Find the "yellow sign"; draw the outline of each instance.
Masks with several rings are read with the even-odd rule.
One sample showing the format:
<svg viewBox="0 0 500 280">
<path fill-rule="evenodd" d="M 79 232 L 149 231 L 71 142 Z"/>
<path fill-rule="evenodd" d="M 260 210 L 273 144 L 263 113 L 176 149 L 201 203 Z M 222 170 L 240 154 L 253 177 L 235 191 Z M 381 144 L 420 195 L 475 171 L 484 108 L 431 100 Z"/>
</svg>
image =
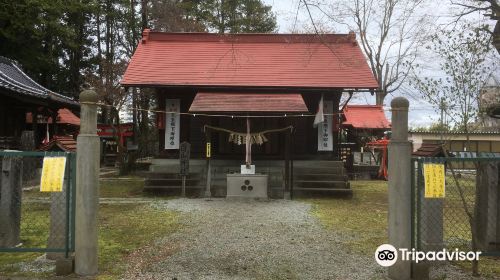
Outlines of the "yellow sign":
<svg viewBox="0 0 500 280">
<path fill-rule="evenodd" d="M 206 144 L 206 157 L 209 158 L 211 157 L 211 144 L 212 143 L 208 142 Z"/>
<path fill-rule="evenodd" d="M 423 166 L 425 185 L 425 193 L 424 198 L 445 198 L 445 169 L 444 164 L 438 164 L 424 163 Z"/>
<path fill-rule="evenodd" d="M 61 192 L 63 188 L 63 184 L 65 171 L 66 161 L 66 157 L 44 157 L 43 164 L 40 191 L 43 192 Z"/>
</svg>

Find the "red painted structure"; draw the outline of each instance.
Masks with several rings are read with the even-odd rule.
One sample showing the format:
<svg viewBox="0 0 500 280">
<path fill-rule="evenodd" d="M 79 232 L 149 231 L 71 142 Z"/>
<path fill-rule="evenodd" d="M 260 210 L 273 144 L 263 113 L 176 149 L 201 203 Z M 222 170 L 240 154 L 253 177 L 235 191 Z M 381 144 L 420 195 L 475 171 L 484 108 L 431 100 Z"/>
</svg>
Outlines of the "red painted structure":
<svg viewBox="0 0 500 280">
<path fill-rule="evenodd" d="M 116 137 L 118 137 L 119 141 L 121 145 L 125 145 L 126 143 L 126 139 L 133 136 L 133 124 L 131 123 L 125 123 L 118 126 L 102 124 L 98 124 L 97 127 L 97 134 L 102 138 L 106 138 L 110 139 Z"/>
<path fill-rule="evenodd" d="M 370 92 L 376 89 L 378 85 L 355 38 L 355 34 L 220 34 L 198 33 L 167 33 L 151 31 L 146 29 L 121 81 L 123 87 L 155 88 L 159 111 L 166 109 L 166 99 L 179 99 L 181 110 L 179 140 L 191 143 L 191 157 L 204 157 L 205 141 L 203 126 L 208 125 L 244 132 L 246 126 L 244 118 L 196 116 L 187 115 L 196 113 L 265 116 L 281 116 L 294 112 L 307 115 L 316 113 L 321 95 L 327 101 L 333 101 L 334 124 L 332 128 L 333 152 L 318 151 L 318 129 L 313 127 L 313 117 L 302 117 L 286 118 L 274 117 L 252 119 L 252 131 L 259 131 L 289 126 L 294 126 L 293 150 L 295 159 L 338 159 L 340 146 L 339 137 L 339 104 L 342 93 L 348 91 Z M 283 135 L 275 134 L 264 144 L 251 149 L 256 159 L 284 159 L 286 141 Z M 235 159 L 244 154 L 244 148 L 228 143 L 227 136 L 212 133 L 211 140 L 214 157 Z M 165 113 L 158 113 L 157 117 L 160 157 L 179 158 L 178 150 L 165 150 Z"/>
<path fill-rule="evenodd" d="M 198 92 L 190 107 L 189 112 L 278 112 L 309 112 L 301 95 L 296 93 L 294 94 L 267 94 L 245 93 L 214 93 Z"/>
<path fill-rule="evenodd" d="M 343 111 L 345 121 L 341 125 L 346 128 L 350 127 L 356 129 L 366 129 L 375 130 L 379 129 L 384 130 L 388 130 L 391 128 L 391 124 L 386 117 L 383 110 L 383 106 L 373 105 L 347 105 Z"/>
<path fill-rule="evenodd" d="M 373 89 L 379 87 L 355 38 L 355 34 L 326 34 L 322 35 L 304 34 L 221 34 L 199 33 L 170 33 L 156 32 L 146 29 L 140 42 L 128 66 L 121 84 L 125 86 L 165 86 L 234 87 L 268 87 L 333 89 L 339 88 Z"/>
</svg>

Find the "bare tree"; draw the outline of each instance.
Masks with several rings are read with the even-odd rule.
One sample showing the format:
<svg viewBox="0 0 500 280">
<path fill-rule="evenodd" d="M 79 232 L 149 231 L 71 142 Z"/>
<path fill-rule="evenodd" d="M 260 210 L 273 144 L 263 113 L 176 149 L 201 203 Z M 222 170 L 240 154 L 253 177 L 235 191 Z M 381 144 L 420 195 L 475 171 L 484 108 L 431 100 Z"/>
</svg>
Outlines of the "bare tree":
<svg viewBox="0 0 500 280">
<path fill-rule="evenodd" d="M 479 12 L 492 19 L 497 21 L 495 26 L 492 29 L 491 26 L 486 25 L 481 28 L 488 32 L 491 36 L 491 41 L 496 49 L 500 54 L 500 4 L 498 0 L 457 0 L 452 2 L 453 4 L 463 8 L 457 15 L 457 20 L 459 20 L 463 17 L 471 14 Z"/>
<path fill-rule="evenodd" d="M 379 84 L 376 94 L 376 105 L 383 105 L 385 97 L 389 94 L 399 89 L 408 76 L 410 67 L 416 59 L 419 48 L 427 38 L 428 30 L 427 26 L 428 18 L 421 8 L 426 0 L 337 0 L 332 5 L 328 2 L 302 0 L 309 12 L 309 6 L 317 8 L 335 24 L 341 24 L 358 34 L 362 49 L 366 55 L 372 71 Z"/>
</svg>

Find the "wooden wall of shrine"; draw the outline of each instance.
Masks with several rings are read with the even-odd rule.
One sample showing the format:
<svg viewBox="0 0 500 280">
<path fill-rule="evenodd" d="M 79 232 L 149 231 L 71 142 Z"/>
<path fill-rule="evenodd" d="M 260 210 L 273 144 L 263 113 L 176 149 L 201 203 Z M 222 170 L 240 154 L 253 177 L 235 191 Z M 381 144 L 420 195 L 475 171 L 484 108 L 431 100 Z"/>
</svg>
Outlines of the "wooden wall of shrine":
<svg viewBox="0 0 500 280">
<path fill-rule="evenodd" d="M 318 131 L 313 126 L 314 117 L 290 117 L 288 118 L 251 118 L 251 131 L 255 132 L 270 129 L 282 128 L 290 125 L 294 127 L 292 152 L 295 159 L 338 159 L 338 153 L 339 141 L 338 132 L 333 132 L 334 152 L 317 152 Z M 191 143 L 191 158 L 203 158 L 205 154 L 205 134 L 202 129 L 205 124 L 241 132 L 246 132 L 246 118 L 241 118 L 196 116 L 190 115 L 180 115 L 180 142 L 186 141 Z M 245 146 L 228 142 L 229 133 L 213 132 L 211 138 L 213 159 L 233 159 L 244 158 L 245 152 Z M 266 135 L 270 141 L 260 146 L 252 145 L 252 156 L 254 160 L 284 159 L 285 133 L 272 133 Z M 191 88 L 182 88 L 172 89 L 158 89 L 156 96 L 159 110 L 165 111 L 165 99 L 180 99 L 181 112 L 187 112 L 196 94 L 196 90 Z M 164 150 L 165 136 L 164 113 L 158 113 L 156 117 L 159 131 L 159 158 L 178 158 L 178 150 Z M 321 92 L 306 92 L 301 94 L 310 113 L 315 113 L 321 96 Z M 333 100 L 334 108 L 339 108 L 340 92 L 325 92 L 323 100 Z M 208 114 L 228 114 L 213 111 Z M 275 115 L 284 115 L 280 112 L 276 112 Z M 272 115 L 268 113 L 264 115 Z"/>
</svg>

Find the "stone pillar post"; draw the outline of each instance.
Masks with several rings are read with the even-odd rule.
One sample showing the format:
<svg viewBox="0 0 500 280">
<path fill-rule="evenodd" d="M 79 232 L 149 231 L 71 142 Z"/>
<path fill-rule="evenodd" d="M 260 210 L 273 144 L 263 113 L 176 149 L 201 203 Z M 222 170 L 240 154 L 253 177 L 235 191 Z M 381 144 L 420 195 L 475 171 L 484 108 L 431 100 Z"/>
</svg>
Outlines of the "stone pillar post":
<svg viewBox="0 0 500 280">
<path fill-rule="evenodd" d="M 9 157 L 5 156 L 2 160 L 0 179 L 0 247 L 13 247 L 20 243 L 20 232 L 21 210 L 22 178 L 23 163 L 21 157 Z"/>
<path fill-rule="evenodd" d="M 76 227 L 75 250 L 75 273 L 84 276 L 97 274 L 98 270 L 97 256 L 98 252 L 97 220 L 98 204 L 98 197 L 99 153 L 100 147 L 97 132 L 97 95 L 95 91 L 91 90 L 85 90 L 80 93 L 81 115 L 81 120 L 80 133 L 77 140 L 76 209 Z"/>
<path fill-rule="evenodd" d="M 499 169 L 498 162 L 481 162 L 479 166 L 476 179 L 477 183 L 476 189 L 475 214 L 476 237 L 478 250 L 483 251 L 496 251 L 500 248 L 498 245 L 500 242 L 499 228 L 500 220 L 500 204 L 499 181 Z"/>
<path fill-rule="evenodd" d="M 388 147 L 389 201 L 388 222 L 389 244 L 393 245 L 396 249 L 403 248 L 411 249 L 411 209 L 412 205 L 411 196 L 411 144 L 408 140 L 408 110 L 409 104 L 408 100 L 402 97 L 398 97 L 393 99 L 391 103 L 392 111 L 392 136 Z M 393 266 L 389 267 L 389 278 L 401 280 L 411 279 L 411 262 L 407 261 L 402 261 L 399 255 L 398 260 Z"/>
</svg>

